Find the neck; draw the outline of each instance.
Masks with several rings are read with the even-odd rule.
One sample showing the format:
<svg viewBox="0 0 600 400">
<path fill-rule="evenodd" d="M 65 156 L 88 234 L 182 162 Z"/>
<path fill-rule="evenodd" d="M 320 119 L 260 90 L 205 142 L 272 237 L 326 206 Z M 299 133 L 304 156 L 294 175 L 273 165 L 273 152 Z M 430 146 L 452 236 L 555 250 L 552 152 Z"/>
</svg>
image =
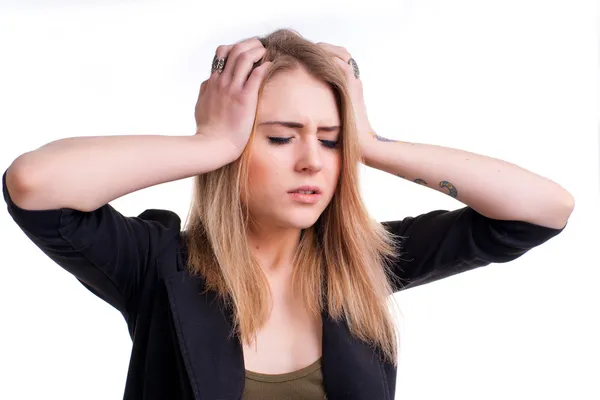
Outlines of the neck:
<svg viewBox="0 0 600 400">
<path fill-rule="evenodd" d="M 268 228 L 262 227 L 258 229 L 255 227 L 250 230 L 248 237 L 253 254 L 261 265 L 265 273 L 269 277 L 281 276 L 283 275 L 287 276 L 292 271 L 294 255 L 298 246 L 301 230 L 297 228 L 276 228 L 272 227 Z"/>
</svg>

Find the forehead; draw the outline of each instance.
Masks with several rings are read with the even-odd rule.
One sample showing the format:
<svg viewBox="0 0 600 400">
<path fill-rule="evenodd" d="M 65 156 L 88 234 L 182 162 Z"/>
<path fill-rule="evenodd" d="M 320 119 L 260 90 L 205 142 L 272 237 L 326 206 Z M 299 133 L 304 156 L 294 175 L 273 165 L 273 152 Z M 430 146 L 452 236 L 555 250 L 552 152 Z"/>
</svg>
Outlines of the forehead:
<svg viewBox="0 0 600 400">
<path fill-rule="evenodd" d="M 273 76 L 265 86 L 260 101 L 258 112 L 258 121 L 269 119 L 282 119 L 309 124 L 327 124 L 334 125 L 340 123 L 338 108 L 333 90 L 324 82 L 312 76 L 302 68 L 298 68 L 291 71 L 282 71 Z"/>
</svg>

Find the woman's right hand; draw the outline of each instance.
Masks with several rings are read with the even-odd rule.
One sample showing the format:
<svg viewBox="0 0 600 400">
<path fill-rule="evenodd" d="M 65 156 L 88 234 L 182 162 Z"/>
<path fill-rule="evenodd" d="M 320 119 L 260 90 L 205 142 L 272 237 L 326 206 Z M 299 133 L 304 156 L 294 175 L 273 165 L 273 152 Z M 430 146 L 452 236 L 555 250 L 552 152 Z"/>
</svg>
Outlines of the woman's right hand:
<svg viewBox="0 0 600 400">
<path fill-rule="evenodd" d="M 234 45 L 219 46 L 216 51 L 216 57 L 221 58 L 227 57 L 223 72 L 213 71 L 210 77 L 201 84 L 199 96 L 195 107 L 196 135 L 211 141 L 216 141 L 231 149 L 233 160 L 237 159 L 242 153 L 248 141 L 253 126 L 258 103 L 258 91 L 271 62 L 266 62 L 253 69 L 255 63 L 261 60 L 267 50 L 257 38 L 250 38 Z"/>
</svg>

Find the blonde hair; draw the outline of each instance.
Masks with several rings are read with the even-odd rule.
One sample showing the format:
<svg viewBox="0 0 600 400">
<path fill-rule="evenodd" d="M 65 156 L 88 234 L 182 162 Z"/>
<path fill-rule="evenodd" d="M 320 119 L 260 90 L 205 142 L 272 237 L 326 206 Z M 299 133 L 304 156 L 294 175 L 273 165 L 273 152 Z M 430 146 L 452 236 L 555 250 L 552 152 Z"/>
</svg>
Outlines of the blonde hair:
<svg viewBox="0 0 600 400">
<path fill-rule="evenodd" d="M 396 364 L 397 347 L 395 327 L 388 305 L 392 291 L 388 264 L 396 255 L 393 237 L 382 225 L 369 216 L 359 192 L 359 172 L 360 152 L 352 105 L 343 73 L 324 50 L 292 30 L 280 29 L 260 39 L 267 50 L 261 62 L 269 61 L 273 63 L 259 90 L 259 102 L 265 85 L 276 73 L 301 67 L 330 86 L 335 94 L 341 121 L 341 167 L 338 185 L 331 201 L 315 224 L 302 232 L 294 260 L 292 279 L 293 290 L 303 299 L 308 310 L 318 316 L 325 310 L 334 320 L 345 319 L 352 334 L 379 349 L 387 361 Z M 269 316 L 270 288 L 266 276 L 251 252 L 247 235 L 249 212 L 241 200 L 241 192 L 248 193 L 247 178 L 251 147 L 256 127 L 256 120 L 248 144 L 237 160 L 214 171 L 195 176 L 192 202 L 185 225 L 184 237 L 188 252 L 188 269 L 191 274 L 202 276 L 206 289 L 215 291 L 225 306 L 231 307 L 234 325 L 233 334 L 237 334 L 245 342 L 252 342 L 257 332 L 266 322 Z"/>
</svg>

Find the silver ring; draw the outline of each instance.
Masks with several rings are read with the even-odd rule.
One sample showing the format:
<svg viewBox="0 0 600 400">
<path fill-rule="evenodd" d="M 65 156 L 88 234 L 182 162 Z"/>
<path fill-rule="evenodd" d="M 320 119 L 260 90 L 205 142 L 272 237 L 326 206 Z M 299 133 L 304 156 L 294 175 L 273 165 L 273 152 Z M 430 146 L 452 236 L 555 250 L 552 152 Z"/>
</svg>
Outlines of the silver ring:
<svg viewBox="0 0 600 400">
<path fill-rule="evenodd" d="M 217 57 L 216 53 L 213 59 L 211 70 L 211 74 L 215 72 L 216 71 L 220 73 L 222 73 L 225 66 L 226 60 L 228 58 L 217 58 Z"/>
<path fill-rule="evenodd" d="M 355 60 L 351 57 L 348 61 L 348 65 L 349 63 L 352 67 L 354 72 L 355 77 L 358 78 L 360 77 L 360 72 L 357 64 Z"/>
</svg>

